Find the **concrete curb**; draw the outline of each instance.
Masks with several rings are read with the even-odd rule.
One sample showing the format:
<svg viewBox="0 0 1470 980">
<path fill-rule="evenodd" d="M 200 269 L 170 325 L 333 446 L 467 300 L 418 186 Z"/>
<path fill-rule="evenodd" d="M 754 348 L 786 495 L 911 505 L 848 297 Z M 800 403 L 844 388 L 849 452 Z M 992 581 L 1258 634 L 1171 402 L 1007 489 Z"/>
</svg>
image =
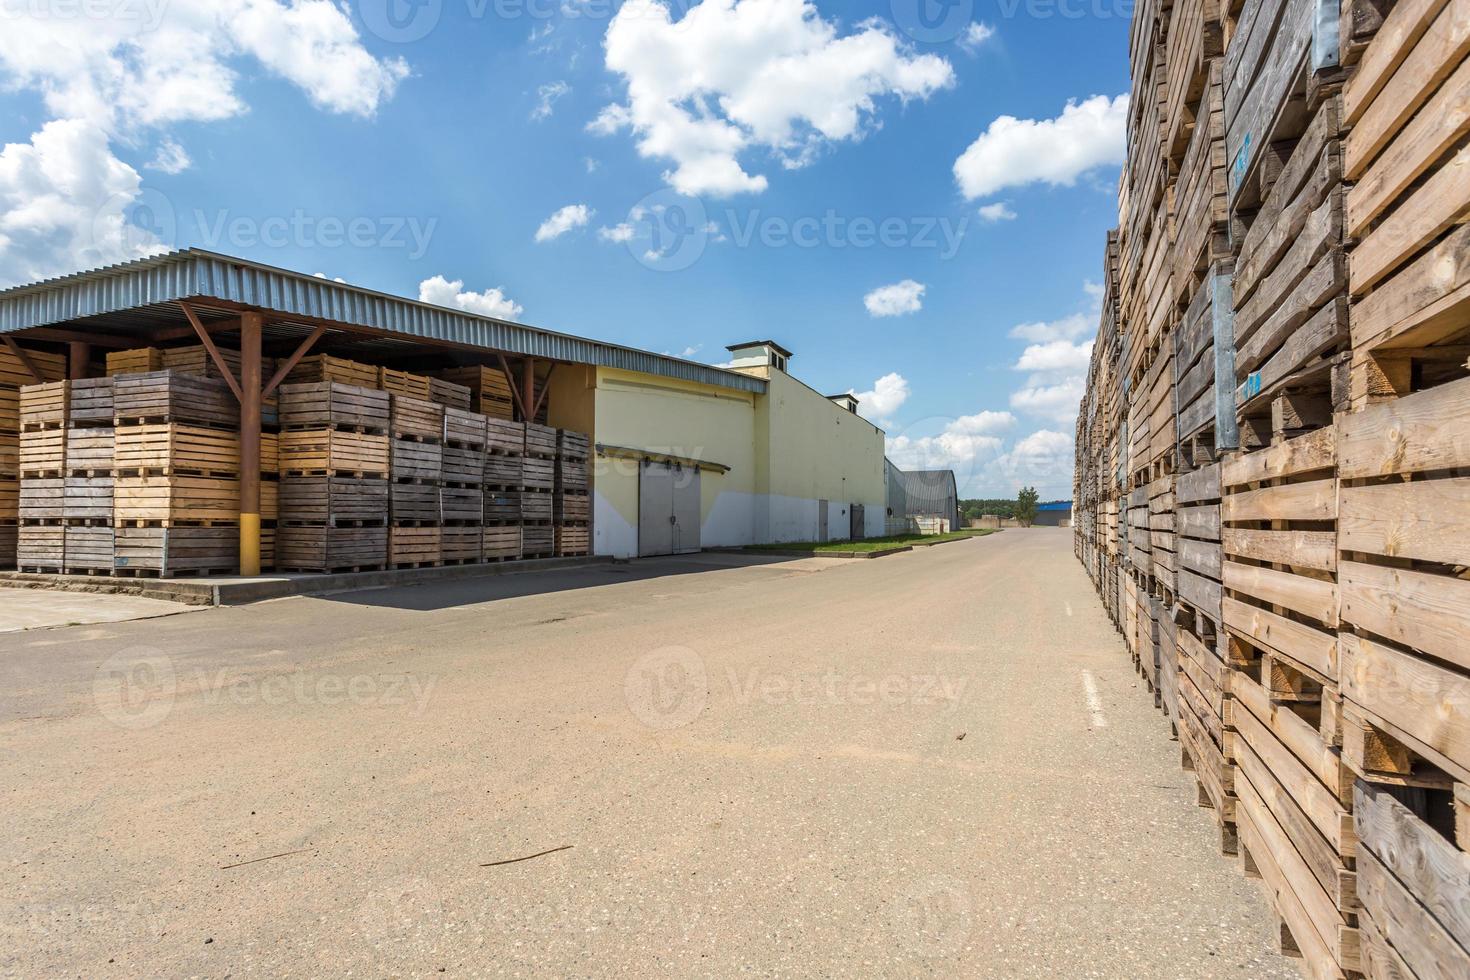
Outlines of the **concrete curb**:
<svg viewBox="0 0 1470 980">
<path fill-rule="evenodd" d="M 912 545 L 873 551 L 829 551 L 825 552 L 790 550 L 750 549 L 741 549 L 738 553 L 750 555 L 767 555 L 789 557 L 855 559 L 868 559 L 884 557 L 914 550 Z"/>
<path fill-rule="evenodd" d="M 273 575 L 241 581 L 213 581 L 206 579 L 119 579 L 96 576 L 74 576 L 0 571 L 0 586 L 84 593 L 132 595 L 204 606 L 239 605 L 280 598 L 455 581 L 512 574 L 560 570 L 611 563 L 611 558 L 601 556 L 533 559 L 502 563 L 331 574 Z"/>
</svg>

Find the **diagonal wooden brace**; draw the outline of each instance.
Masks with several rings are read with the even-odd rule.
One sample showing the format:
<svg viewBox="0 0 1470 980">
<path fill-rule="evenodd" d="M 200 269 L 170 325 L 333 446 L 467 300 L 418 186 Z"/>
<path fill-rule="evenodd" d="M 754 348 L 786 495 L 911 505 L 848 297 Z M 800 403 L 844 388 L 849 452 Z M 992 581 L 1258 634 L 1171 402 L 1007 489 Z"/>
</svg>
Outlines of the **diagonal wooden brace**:
<svg viewBox="0 0 1470 980">
<path fill-rule="evenodd" d="M 12 337 L 7 334 L 0 337 L 4 344 L 19 361 L 37 384 L 45 383 L 45 379 L 36 366 L 26 351 L 18 345 Z"/>
<path fill-rule="evenodd" d="M 266 385 L 262 393 L 262 398 L 268 398 L 290 372 L 309 351 L 327 330 L 325 324 L 317 327 L 298 347 L 295 351 L 277 370 Z"/>
<path fill-rule="evenodd" d="M 224 361 L 205 328 L 192 308 L 185 302 L 181 300 L 177 303 L 185 314 L 223 377 L 227 382 L 237 401 L 244 401 L 241 386 L 234 376 L 233 372 Z"/>
</svg>

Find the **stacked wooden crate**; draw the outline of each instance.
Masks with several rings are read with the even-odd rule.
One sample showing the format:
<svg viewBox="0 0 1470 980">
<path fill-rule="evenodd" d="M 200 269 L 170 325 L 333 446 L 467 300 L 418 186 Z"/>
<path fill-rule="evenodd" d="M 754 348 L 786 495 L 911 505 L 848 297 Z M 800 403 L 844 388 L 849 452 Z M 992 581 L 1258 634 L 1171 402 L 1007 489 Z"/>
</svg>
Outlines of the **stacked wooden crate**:
<svg viewBox="0 0 1470 980">
<path fill-rule="evenodd" d="M 590 524 L 591 516 L 589 491 L 590 441 L 588 435 L 567 430 L 557 430 L 557 453 L 554 492 L 553 515 L 555 522 L 555 551 L 558 556 L 585 555 L 590 552 Z"/>
<path fill-rule="evenodd" d="M 163 369 L 163 351 L 157 348 L 147 347 L 107 352 L 106 358 L 106 374 L 110 377 L 122 374 L 136 374 L 156 372 Z"/>
<path fill-rule="evenodd" d="M 7 346 L 0 346 L 0 568 L 10 568 L 16 565 L 23 513 L 21 493 L 21 389 L 36 382 L 36 372 L 45 382 L 64 378 L 66 365 L 64 357 L 34 350 L 22 349 L 23 358 Z M 30 532 L 28 536 L 35 540 L 44 536 L 39 532 Z"/>
<path fill-rule="evenodd" d="M 305 356 L 294 365 L 284 381 L 288 384 L 300 384 L 332 382 L 363 388 L 376 389 L 379 383 L 379 367 L 325 354 Z"/>
<path fill-rule="evenodd" d="M 490 561 L 518 559 L 522 556 L 522 501 L 525 452 L 525 424 L 490 416 L 487 420 L 487 431 L 484 488 L 484 559 Z"/>
<path fill-rule="evenodd" d="M 442 526 L 441 493 L 443 465 L 444 407 L 423 398 L 399 394 L 390 394 L 390 497 L 389 565 L 396 568 L 428 567 L 442 564 Z M 392 383 L 414 387 L 409 380 L 397 379 Z M 427 378 L 423 389 L 427 395 Z"/>
<path fill-rule="evenodd" d="M 486 366 L 473 366 L 442 370 L 435 373 L 437 378 L 456 383 L 469 389 L 471 400 L 469 407 L 489 417 L 509 421 L 515 418 L 514 400 L 510 384 L 505 374 L 500 369 Z"/>
<path fill-rule="evenodd" d="M 444 438 L 441 474 L 442 560 L 447 564 L 473 564 L 483 561 L 484 479 L 485 474 L 487 421 L 485 416 L 462 408 L 444 407 Z M 467 389 L 459 388 L 466 393 L 464 400 L 468 402 Z"/>
<path fill-rule="evenodd" d="M 390 491 L 389 396 L 377 390 L 331 381 L 282 386 L 280 399 L 282 431 L 279 438 L 281 494 L 276 563 L 283 570 L 305 572 L 380 569 L 388 562 L 388 526 Z"/>
<path fill-rule="evenodd" d="M 66 528 L 64 536 L 64 568 L 71 574 L 111 574 L 115 567 L 114 491 L 115 477 L 115 419 L 114 378 L 104 377 L 71 381 L 65 451 L 65 476 L 63 507 Z"/>
<path fill-rule="evenodd" d="M 525 557 L 540 557 L 555 555 L 554 506 L 554 494 L 557 466 L 557 430 L 537 423 L 526 423 L 521 498 L 522 552 Z"/>
<path fill-rule="evenodd" d="M 215 466 L 207 449 L 191 454 L 185 450 L 238 438 L 239 405 L 224 381 L 165 371 L 113 376 L 114 419 L 114 574 L 155 577 L 199 573 L 233 573 L 239 567 L 239 486 L 238 447 L 232 466 Z"/>
<path fill-rule="evenodd" d="M 18 533 L 17 568 L 31 572 L 61 571 L 64 565 L 65 469 L 66 421 L 70 406 L 69 384 L 65 380 L 22 387 L 19 393 L 20 528 Z"/>
</svg>

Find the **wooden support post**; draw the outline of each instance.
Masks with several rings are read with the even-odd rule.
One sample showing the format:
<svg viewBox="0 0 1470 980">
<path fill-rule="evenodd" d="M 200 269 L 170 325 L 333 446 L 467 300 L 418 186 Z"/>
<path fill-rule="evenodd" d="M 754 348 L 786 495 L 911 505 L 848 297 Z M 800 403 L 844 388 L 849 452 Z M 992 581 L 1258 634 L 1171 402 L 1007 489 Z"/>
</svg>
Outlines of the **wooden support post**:
<svg viewBox="0 0 1470 980">
<path fill-rule="evenodd" d="M 241 319 L 240 344 L 241 349 L 240 418 L 240 575 L 251 576 L 260 575 L 260 461 L 262 388 L 261 367 L 262 317 L 259 313 L 245 313 Z"/>
<path fill-rule="evenodd" d="M 82 380 L 88 376 L 91 348 L 90 344 L 80 341 L 70 341 L 68 349 L 68 380 Z"/>
<path fill-rule="evenodd" d="M 535 360 L 528 356 L 522 359 L 522 402 L 525 422 L 533 422 L 538 405 L 535 393 Z"/>
</svg>

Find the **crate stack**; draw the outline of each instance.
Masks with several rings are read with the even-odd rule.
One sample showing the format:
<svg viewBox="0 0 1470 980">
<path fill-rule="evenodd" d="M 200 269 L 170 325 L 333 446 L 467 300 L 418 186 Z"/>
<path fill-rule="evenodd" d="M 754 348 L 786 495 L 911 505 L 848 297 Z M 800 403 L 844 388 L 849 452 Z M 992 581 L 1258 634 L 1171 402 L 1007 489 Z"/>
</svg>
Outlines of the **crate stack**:
<svg viewBox="0 0 1470 980">
<path fill-rule="evenodd" d="M 535 423 L 526 423 L 521 497 L 522 549 L 524 557 L 548 557 L 555 554 L 554 499 L 557 465 L 557 431 L 553 428 Z"/>
<path fill-rule="evenodd" d="M 475 564 L 483 561 L 484 487 L 486 460 L 487 419 L 484 415 L 462 408 L 445 406 L 440 506 L 443 523 L 441 542 L 443 563 L 448 564 Z M 454 386 L 465 393 L 464 402 L 469 402 L 467 389 Z"/>
<path fill-rule="evenodd" d="M 115 480 L 115 417 L 114 378 L 104 377 L 71 381 L 66 435 L 63 510 L 66 527 L 64 534 L 64 570 L 71 574 L 111 574 L 115 567 L 114 490 Z"/>
<path fill-rule="evenodd" d="M 17 566 L 23 572 L 60 572 L 64 567 L 66 422 L 70 406 L 68 381 L 23 386 L 19 393 L 20 528 L 18 537 Z"/>
<path fill-rule="evenodd" d="M 444 449 L 444 407 L 424 398 L 393 392 L 390 396 L 390 490 L 388 562 L 392 568 L 434 567 L 442 563 L 442 521 L 441 496 Z M 385 368 L 385 384 L 418 389 L 411 376 L 388 378 L 389 373 Z M 423 379 L 423 394 L 428 394 L 427 379 Z"/>
<path fill-rule="evenodd" d="M 386 392 L 331 380 L 285 385 L 280 389 L 281 431 L 279 438 L 280 513 L 276 544 L 276 565 L 281 570 L 297 572 L 363 571 L 384 568 L 388 561 L 388 521 L 390 510 L 390 399 Z"/>
<path fill-rule="evenodd" d="M 515 418 L 514 399 L 509 381 L 503 371 L 489 366 L 474 366 L 442 370 L 435 373 L 436 378 L 455 383 L 468 389 L 471 401 L 468 407 L 490 418 L 511 421 Z"/>
<path fill-rule="evenodd" d="M 590 520 L 591 516 L 589 491 L 590 441 L 588 435 L 568 430 L 557 430 L 557 453 L 554 492 L 553 515 L 555 522 L 555 550 L 558 557 L 590 554 Z"/>
<path fill-rule="evenodd" d="M 484 538 L 483 556 L 486 561 L 514 560 L 522 557 L 522 499 L 526 441 L 525 424 L 497 417 L 488 417 L 484 479 Z"/>
<path fill-rule="evenodd" d="M 24 360 L 7 346 L 0 346 L 0 568 L 16 567 L 23 520 L 21 465 L 22 456 L 21 389 L 35 383 L 34 369 L 48 383 L 65 377 L 66 370 L 65 359 L 61 356 L 34 350 L 26 350 Z M 44 535 L 32 531 L 29 536 L 35 541 Z"/>
<path fill-rule="evenodd" d="M 239 517 L 238 402 L 224 381 L 164 371 L 113 375 L 114 431 L 114 574 L 145 577 L 235 572 L 239 562 Z"/>
</svg>

